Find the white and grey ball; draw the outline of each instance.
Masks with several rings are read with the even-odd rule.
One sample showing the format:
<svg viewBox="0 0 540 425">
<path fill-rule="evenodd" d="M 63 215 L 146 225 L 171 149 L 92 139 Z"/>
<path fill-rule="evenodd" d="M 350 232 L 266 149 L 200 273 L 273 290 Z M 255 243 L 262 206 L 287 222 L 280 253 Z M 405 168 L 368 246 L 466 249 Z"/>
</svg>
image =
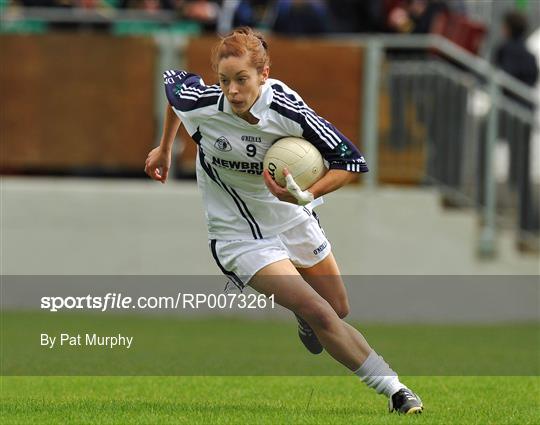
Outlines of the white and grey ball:
<svg viewBox="0 0 540 425">
<path fill-rule="evenodd" d="M 289 172 L 303 191 L 308 188 L 322 177 L 327 171 L 322 157 L 319 151 L 310 143 L 305 139 L 294 137 L 286 137 L 275 142 L 267 152 L 264 159 L 263 164 L 264 168 L 269 170 L 270 174 L 279 185 L 284 187 L 286 183 L 283 173 L 283 169 L 287 168 Z"/>
</svg>

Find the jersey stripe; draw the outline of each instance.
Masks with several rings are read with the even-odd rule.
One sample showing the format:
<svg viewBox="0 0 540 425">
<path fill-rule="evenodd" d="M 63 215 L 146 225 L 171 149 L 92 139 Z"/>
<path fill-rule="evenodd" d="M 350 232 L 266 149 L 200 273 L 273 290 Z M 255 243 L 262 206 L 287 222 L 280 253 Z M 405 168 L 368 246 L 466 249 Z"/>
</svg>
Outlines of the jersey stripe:
<svg viewBox="0 0 540 425">
<path fill-rule="evenodd" d="M 210 93 L 214 93 L 221 94 L 221 90 L 218 85 L 217 88 L 214 84 L 213 86 L 208 86 L 207 85 L 205 89 L 200 89 L 196 87 L 188 86 L 183 87 L 183 91 L 189 92 L 193 92 L 196 94 L 201 93 L 199 94 Z"/>
<path fill-rule="evenodd" d="M 232 193 L 226 185 L 218 177 L 215 169 L 212 169 L 214 176 L 216 176 L 217 180 L 216 181 L 220 187 L 221 187 L 231 196 L 239 211 L 242 216 L 247 222 L 249 226 L 254 239 L 259 239 L 255 231 L 253 224 L 246 215 L 239 202 Z"/>
<path fill-rule="evenodd" d="M 219 176 L 219 174 L 216 169 L 213 169 L 214 174 L 219 181 L 223 187 L 233 198 L 237 204 L 238 207 L 243 216 L 249 224 L 251 228 L 253 235 L 255 239 L 263 239 L 263 237 L 258 224 L 249 210 L 246 204 L 234 188 L 228 186 L 223 182 Z M 244 206 L 245 211 L 252 221 L 250 221 L 238 204 L 237 199 Z"/>
<path fill-rule="evenodd" d="M 166 95 L 171 105 L 176 109 L 183 112 L 191 111 L 216 104 L 221 94 L 221 90 L 218 85 L 204 86 L 200 77 L 194 74 L 189 74 L 184 71 L 177 73 L 171 69 L 164 72 Z"/>
<path fill-rule="evenodd" d="M 206 173 L 214 182 L 231 196 L 239 211 L 243 218 L 247 221 L 254 239 L 263 239 L 262 233 L 258 224 L 244 202 L 238 194 L 233 188 L 229 188 L 220 178 L 216 170 L 211 167 L 205 160 L 205 155 L 200 145 L 199 146 L 199 161 L 203 169 Z M 245 213 L 242 206 L 245 208 Z"/>
<path fill-rule="evenodd" d="M 314 209 L 312 212 L 313 217 L 316 219 L 319 226 L 320 229 L 321 227 L 321 231 L 322 229 L 324 234 L 324 229 L 323 231 L 319 218 L 318 214 L 317 214 Z"/>
<path fill-rule="evenodd" d="M 224 96 L 223 93 L 220 97 L 218 106 L 218 110 L 222 112 L 224 111 Z"/>
<path fill-rule="evenodd" d="M 242 291 L 245 285 L 239 277 L 233 272 L 225 269 L 221 263 L 218 256 L 216 248 L 216 240 L 212 239 L 210 242 L 210 246 L 213 258 L 216 262 L 222 273 L 231 278 L 232 283 L 238 288 Z"/>
<path fill-rule="evenodd" d="M 348 163 L 347 166 L 347 171 L 360 172 L 361 172 L 361 164 L 354 163 L 352 164 Z"/>
<path fill-rule="evenodd" d="M 221 186 L 217 180 L 211 168 L 208 163 L 206 163 L 205 159 L 205 155 L 203 151 L 202 150 L 201 146 L 199 146 L 199 161 L 201 165 L 201 166 L 206 173 L 217 185 L 221 187 Z"/>
<path fill-rule="evenodd" d="M 204 105 L 204 106 L 208 106 L 212 105 L 217 102 L 218 96 L 213 93 L 202 94 L 200 95 L 195 96 L 181 92 L 180 95 L 180 100 L 193 100 L 196 104 L 198 109 L 203 107 L 202 105 L 201 107 L 199 102 L 204 98 L 212 98 L 212 102 Z"/>
<path fill-rule="evenodd" d="M 303 131 L 302 136 L 313 144 L 321 153 L 330 165 L 330 169 L 342 169 L 354 172 L 368 172 L 366 163 L 363 157 L 356 147 L 330 123 L 326 120 L 319 116 L 298 97 L 291 93 L 287 93 L 284 88 L 279 84 L 272 84 L 273 96 L 270 109 L 300 125 Z"/>
<path fill-rule="evenodd" d="M 272 86 L 275 98 L 276 97 L 288 104 L 313 124 L 311 127 L 315 126 L 331 140 L 325 140 L 332 148 L 338 145 L 341 141 L 340 137 L 329 127 L 326 121 L 314 113 L 314 111 L 308 107 L 301 101 L 297 100 L 292 94 L 286 94 L 281 86 L 275 84 Z"/>
<path fill-rule="evenodd" d="M 263 237 L 259 226 L 257 222 L 251 213 L 243 199 L 240 196 L 236 191 L 235 189 L 231 187 L 232 192 L 236 195 L 244 207 L 246 212 L 253 221 L 254 224 L 256 228 L 257 233 L 260 239 L 263 239 Z"/>
<path fill-rule="evenodd" d="M 296 110 L 289 105 L 282 103 L 281 99 L 274 98 L 270 107 L 272 109 L 284 116 L 296 122 L 301 125 L 305 132 L 306 129 L 306 122 L 308 121 L 307 117 L 306 117 Z M 317 134 L 320 140 L 324 142 L 332 149 L 336 146 L 330 142 L 315 128 L 311 125 L 308 127 Z"/>
<path fill-rule="evenodd" d="M 193 110 L 213 105 L 217 103 L 220 95 L 214 95 L 214 94 L 207 96 L 202 96 L 199 98 L 184 95 L 180 92 L 180 96 L 175 98 L 172 103 L 173 107 L 183 112 L 193 111 Z"/>
<path fill-rule="evenodd" d="M 191 136 L 193 140 L 194 140 L 197 145 L 200 145 L 200 141 L 202 140 L 202 135 L 200 131 L 200 127 L 197 127 L 197 129 L 195 133 Z"/>
<path fill-rule="evenodd" d="M 181 98 L 184 99 L 198 100 L 202 98 L 215 96 L 219 96 L 219 93 L 210 92 L 201 94 L 200 93 L 196 93 L 188 92 L 185 88 L 181 90 L 180 95 Z"/>
<path fill-rule="evenodd" d="M 315 127 L 321 132 L 325 134 L 329 140 L 322 139 L 332 148 L 333 148 L 339 144 L 341 140 L 331 129 L 327 127 L 326 123 L 311 110 L 308 108 L 292 101 L 282 93 L 276 92 L 274 93 L 279 99 L 288 104 L 292 107 L 298 110 L 303 117 L 312 124 L 311 126 L 315 131 Z"/>
<path fill-rule="evenodd" d="M 342 142 L 338 135 L 329 127 L 327 122 L 322 118 L 317 115 L 310 109 L 304 106 L 300 106 L 300 110 L 304 112 L 304 115 L 308 121 L 309 121 L 323 133 L 327 136 L 328 141 L 324 140 L 333 148 Z M 291 103 L 291 101 L 281 97 L 285 100 Z"/>
<path fill-rule="evenodd" d="M 212 90 L 213 91 L 201 91 L 203 92 L 194 91 L 193 88 L 185 87 L 186 86 L 182 87 L 179 93 L 181 99 L 182 98 L 197 100 L 201 98 L 206 97 L 219 96 L 221 92 Z"/>
<path fill-rule="evenodd" d="M 172 76 L 176 75 L 176 71 L 174 70 L 165 70 L 163 76 L 164 78 L 168 77 L 172 77 Z M 188 73 L 184 71 L 179 74 L 180 76 L 181 77 L 186 74 Z"/>
</svg>

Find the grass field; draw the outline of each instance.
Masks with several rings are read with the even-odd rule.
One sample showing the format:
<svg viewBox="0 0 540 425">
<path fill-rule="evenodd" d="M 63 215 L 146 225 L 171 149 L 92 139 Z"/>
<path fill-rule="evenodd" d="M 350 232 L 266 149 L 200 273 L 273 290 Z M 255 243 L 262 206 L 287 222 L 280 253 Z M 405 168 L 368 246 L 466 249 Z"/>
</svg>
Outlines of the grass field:
<svg viewBox="0 0 540 425">
<path fill-rule="evenodd" d="M 102 424 L 337 424 L 488 424 L 540 424 L 539 405 L 540 380 L 536 377 L 413 377 L 403 379 L 422 395 L 427 410 L 420 416 L 408 417 L 387 414 L 385 398 L 362 386 L 355 377 L 7 377 L 2 381 L 2 411 L 0 419 L 3 424 L 77 424 L 81 423 Z"/>
<path fill-rule="evenodd" d="M 1 375 L 57 375 L 188 376 L 244 375 L 261 376 L 348 376 L 348 372 L 327 355 L 313 356 L 308 354 L 296 336 L 296 321 L 292 318 L 288 321 L 249 320 L 239 318 L 208 317 L 190 319 L 172 316 L 71 313 L 2 312 L 0 346 L 2 358 L 0 369 Z M 362 324 L 357 326 L 376 350 L 401 374 L 412 376 L 540 376 L 540 326 L 536 323 L 518 324 L 468 325 Z M 57 335 L 62 331 L 71 334 L 93 332 L 102 335 L 124 334 L 134 336 L 133 346 L 129 350 L 63 346 L 50 349 L 40 346 L 41 332 Z"/>
<path fill-rule="evenodd" d="M 296 337 L 294 322 L 212 318 L 184 320 L 178 317 L 35 313 L 31 312 L 1 312 L 1 424 L 117 424 L 259 424 L 305 423 L 334 424 L 540 424 L 539 324 L 503 324 L 486 326 L 446 325 L 375 325 L 359 326 L 375 348 L 401 373 L 403 381 L 422 396 L 426 409 L 422 416 L 402 417 L 386 413 L 386 399 L 367 388 L 325 354 L 316 357 L 307 353 Z M 135 337 L 134 347 L 130 350 L 72 347 L 50 350 L 39 346 L 39 332 L 97 332 L 103 334 L 121 332 Z M 70 376 L 22 376 L 18 375 L 74 375 Z M 133 375 L 129 376 L 98 376 L 94 375 Z"/>
</svg>

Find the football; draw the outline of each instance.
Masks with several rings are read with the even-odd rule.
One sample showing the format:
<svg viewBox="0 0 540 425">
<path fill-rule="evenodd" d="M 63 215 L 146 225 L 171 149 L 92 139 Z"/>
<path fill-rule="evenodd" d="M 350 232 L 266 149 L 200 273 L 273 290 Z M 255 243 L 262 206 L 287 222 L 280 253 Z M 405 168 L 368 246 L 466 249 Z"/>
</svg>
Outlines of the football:
<svg viewBox="0 0 540 425">
<path fill-rule="evenodd" d="M 303 191 L 322 177 L 327 171 L 322 157 L 319 151 L 310 143 L 305 139 L 294 137 L 285 137 L 274 143 L 266 153 L 263 163 L 264 168 L 268 170 L 273 179 L 283 188 L 286 184 L 282 169 L 286 168 Z"/>
</svg>

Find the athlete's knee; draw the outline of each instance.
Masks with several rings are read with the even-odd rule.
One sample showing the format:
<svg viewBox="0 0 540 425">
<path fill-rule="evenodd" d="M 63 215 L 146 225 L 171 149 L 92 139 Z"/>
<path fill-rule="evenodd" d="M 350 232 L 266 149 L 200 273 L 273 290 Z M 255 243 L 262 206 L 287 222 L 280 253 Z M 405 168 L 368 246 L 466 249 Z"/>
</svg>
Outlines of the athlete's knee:
<svg viewBox="0 0 540 425">
<path fill-rule="evenodd" d="M 315 299 L 300 305 L 296 313 L 309 323 L 311 327 L 317 328 L 328 329 L 332 327 L 338 319 L 336 312 L 333 309 L 324 299 Z"/>
<path fill-rule="evenodd" d="M 328 301 L 339 318 L 342 319 L 346 317 L 349 313 L 350 312 L 349 305 L 347 297 L 334 297 L 330 299 L 328 299 Z"/>
<path fill-rule="evenodd" d="M 349 305 L 347 301 L 342 302 L 338 303 L 334 306 L 333 306 L 336 313 L 340 319 L 343 319 L 348 316 L 348 315 L 350 311 Z"/>
</svg>

